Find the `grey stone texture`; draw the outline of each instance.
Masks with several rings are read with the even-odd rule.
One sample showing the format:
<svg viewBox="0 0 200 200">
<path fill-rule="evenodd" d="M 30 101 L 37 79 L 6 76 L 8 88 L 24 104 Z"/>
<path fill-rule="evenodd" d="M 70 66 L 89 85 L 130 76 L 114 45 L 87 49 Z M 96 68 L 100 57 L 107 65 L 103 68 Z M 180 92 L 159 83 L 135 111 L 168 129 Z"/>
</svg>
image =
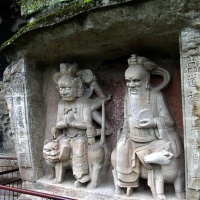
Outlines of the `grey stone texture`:
<svg viewBox="0 0 200 200">
<path fill-rule="evenodd" d="M 3 156 L 16 156 L 15 151 L 15 147 L 14 138 L 15 136 L 13 131 L 12 133 L 11 127 L 9 113 L 9 111 L 7 107 L 6 101 L 4 97 L 3 90 L 3 83 L 1 80 L 0 85 L 0 122 L 0 155 Z"/>
<path fill-rule="evenodd" d="M 199 122 L 199 115 L 198 113 L 200 109 L 199 106 L 199 81 L 200 71 L 199 67 L 200 63 L 200 53 L 199 49 L 200 45 L 199 41 L 200 37 L 200 31 L 194 27 L 190 27 L 192 28 L 187 28 L 183 29 L 180 36 L 181 46 L 181 68 L 182 80 L 183 110 L 183 114 L 185 134 L 185 150 L 187 177 L 188 188 L 198 191 L 200 186 L 200 180 L 199 145 L 199 139 L 200 141 L 199 132 L 200 125 Z M 196 198 L 200 195 L 196 191 Z M 187 193 L 192 193 L 192 190 Z"/>
<path fill-rule="evenodd" d="M 105 185 L 99 188 L 100 194 L 84 189 L 76 189 L 66 186 L 49 184 L 43 176 L 47 170 L 42 154 L 43 142 L 47 139 L 51 139 L 50 131 L 51 127 L 55 126 L 57 109 L 59 98 L 52 76 L 58 69 L 59 64 L 63 62 L 79 62 L 83 68 L 94 68 L 99 73 L 105 69 L 109 72 L 106 76 L 111 77 L 113 73 L 123 74 L 125 70 L 117 66 L 108 70 L 106 64 L 112 61 L 118 62 L 129 57 L 133 53 L 151 58 L 151 60 L 174 60 L 178 61 L 179 70 L 179 56 L 181 55 L 182 86 L 183 112 L 185 149 L 186 171 L 186 194 L 188 200 L 195 200 L 199 198 L 199 180 L 193 177 L 195 170 L 199 169 L 199 162 L 191 164 L 193 156 L 199 155 L 199 149 L 193 148 L 193 139 L 196 144 L 198 138 L 191 132 L 192 124 L 195 120 L 193 116 L 198 116 L 197 112 L 192 113 L 198 105 L 188 102 L 190 93 L 194 95 L 198 92 L 188 86 L 188 77 L 185 71 L 186 67 L 190 61 L 199 63 L 199 13 L 200 7 L 199 0 L 154 0 L 126 1 L 104 0 L 97 4 L 89 4 L 75 11 L 69 10 L 71 4 L 62 7 L 46 7 L 30 14 L 27 18 L 30 22 L 24 27 L 12 38 L 1 46 L 1 50 L 5 53 L 10 64 L 4 73 L 5 98 L 10 109 L 12 128 L 16 136 L 16 151 L 22 177 L 32 189 L 57 192 L 67 196 L 89 199 L 124 199 L 128 197 L 114 196 L 114 187 L 111 175 L 107 178 L 109 185 L 112 189 L 108 192 Z M 123 123 L 123 114 L 124 80 L 120 79 L 112 79 L 113 82 L 104 82 L 105 88 L 109 86 L 114 92 L 113 99 L 116 107 L 107 106 L 108 116 L 113 120 L 115 136 L 110 138 L 111 144 L 116 145 L 116 131 Z M 140 191 L 138 199 L 149 199 L 152 197 L 140 196 Z M 172 199 L 173 194 L 169 191 L 167 198 Z M 171 111 L 176 112 L 176 106 Z M 175 69 L 171 65 L 171 72 Z M 195 83 L 193 88 L 198 88 Z M 121 90 L 116 90 L 117 85 Z M 192 72 L 190 76 L 196 75 Z M 178 76 L 173 74 L 175 78 Z M 181 129 L 179 124 L 178 129 Z"/>
</svg>

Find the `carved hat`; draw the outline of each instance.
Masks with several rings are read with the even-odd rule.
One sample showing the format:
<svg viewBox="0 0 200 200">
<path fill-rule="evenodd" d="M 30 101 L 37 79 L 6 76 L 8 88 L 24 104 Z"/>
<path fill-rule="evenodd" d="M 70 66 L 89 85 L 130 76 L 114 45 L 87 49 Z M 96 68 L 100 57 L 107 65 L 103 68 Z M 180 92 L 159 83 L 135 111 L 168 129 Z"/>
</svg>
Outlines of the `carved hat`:
<svg viewBox="0 0 200 200">
<path fill-rule="evenodd" d="M 156 68 L 158 66 L 155 63 L 147 59 L 148 58 L 138 56 L 134 54 L 133 55 L 132 53 L 131 58 L 128 59 L 128 63 L 129 67 L 134 67 L 139 66 L 143 67 L 147 70 L 150 71 Z"/>
</svg>

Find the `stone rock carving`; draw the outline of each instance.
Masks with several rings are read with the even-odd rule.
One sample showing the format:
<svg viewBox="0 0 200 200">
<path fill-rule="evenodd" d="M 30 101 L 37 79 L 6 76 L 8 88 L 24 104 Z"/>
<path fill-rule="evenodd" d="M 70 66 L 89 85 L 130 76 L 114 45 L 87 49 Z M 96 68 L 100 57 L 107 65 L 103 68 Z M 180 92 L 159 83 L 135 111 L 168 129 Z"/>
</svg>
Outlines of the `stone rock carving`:
<svg viewBox="0 0 200 200">
<path fill-rule="evenodd" d="M 106 162 L 107 154 L 110 153 L 106 150 L 105 135 L 110 135 L 112 132 L 112 127 L 105 118 L 105 102 L 110 101 L 110 96 L 107 97 L 103 92 L 101 88 L 98 84 L 96 78 L 90 70 L 78 70 L 78 64 L 68 64 L 62 63 L 60 66 L 60 71 L 54 75 L 54 80 L 56 83 L 59 90 L 59 93 L 62 98 L 58 105 L 57 121 L 56 126 L 52 128 L 53 141 L 50 142 L 46 141 L 44 145 L 43 152 L 44 157 L 47 163 L 52 167 L 52 171 L 50 177 L 55 177 L 53 183 L 60 183 L 63 181 L 64 173 L 66 168 L 72 168 L 73 174 L 76 179 L 75 186 L 78 187 L 83 183 L 90 182 L 87 188 L 94 188 L 98 186 L 99 182 L 100 170 Z M 94 125 L 93 121 L 97 124 L 101 125 L 101 129 L 97 129 Z M 102 116 L 97 110 L 102 107 Z M 95 139 L 100 135 L 100 140 Z"/>
<path fill-rule="evenodd" d="M 125 73 L 127 88 L 124 105 L 124 123 L 123 128 L 119 132 L 120 134 L 116 149 L 112 152 L 111 159 L 114 168 L 113 171 L 113 176 L 117 194 L 122 194 L 123 190 L 122 188 L 126 188 L 127 196 L 130 196 L 133 188 L 139 187 L 139 177 L 148 179 L 148 185 L 150 186 L 154 199 L 160 200 L 162 199 L 166 199 L 164 193 L 164 182 L 174 182 L 175 189 L 175 193 L 178 198 L 184 198 L 184 168 L 182 155 L 183 153 L 181 139 L 174 129 L 174 122 L 160 90 L 166 86 L 170 80 L 170 76 L 167 71 L 159 67 L 151 61 L 143 57 L 133 55 L 128 61 L 129 66 Z M 150 86 L 150 74 L 154 74 L 162 76 L 164 79 L 162 83 L 155 87 Z"/>
<path fill-rule="evenodd" d="M 6 101 L 3 95 L 3 83 L 4 82 L 0 81 L 0 117 L 0 154 L 11 155 L 15 155 L 14 142 L 14 134 L 11 130 L 10 119 L 9 114 L 9 110 L 8 110 Z"/>
<path fill-rule="evenodd" d="M 195 117 L 195 126 L 199 131 L 200 127 L 200 105 L 199 101 L 200 97 L 200 75 L 199 73 L 196 77 L 195 86 L 195 94 L 197 101 L 194 101 L 192 109 L 192 113 Z"/>
</svg>

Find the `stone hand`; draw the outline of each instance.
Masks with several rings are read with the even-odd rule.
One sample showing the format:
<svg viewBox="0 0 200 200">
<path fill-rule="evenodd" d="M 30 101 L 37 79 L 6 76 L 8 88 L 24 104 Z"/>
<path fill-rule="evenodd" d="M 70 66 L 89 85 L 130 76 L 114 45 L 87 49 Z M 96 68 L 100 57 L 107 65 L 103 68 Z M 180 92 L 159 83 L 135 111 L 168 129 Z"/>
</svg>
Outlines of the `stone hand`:
<svg viewBox="0 0 200 200">
<path fill-rule="evenodd" d="M 94 137 L 92 138 L 88 138 L 88 144 L 91 145 L 95 144 L 95 138 Z"/>
<path fill-rule="evenodd" d="M 105 103 L 107 103 L 110 99 L 111 101 L 111 95 L 108 95 L 105 99 Z"/>
<path fill-rule="evenodd" d="M 93 126 L 89 126 L 88 128 L 87 126 L 86 133 L 88 138 L 92 138 L 95 137 L 96 133 L 96 131 L 94 127 Z"/>
<path fill-rule="evenodd" d="M 64 121 L 59 121 L 58 123 L 57 121 L 56 128 L 59 129 L 63 129 L 67 127 L 68 126 L 66 122 Z"/>
<path fill-rule="evenodd" d="M 66 114 L 68 115 L 64 115 L 64 120 L 66 124 L 71 124 L 72 122 L 72 120 L 73 122 L 75 118 L 74 118 L 73 114 Z"/>
<path fill-rule="evenodd" d="M 155 119 L 143 119 L 139 121 L 138 125 L 134 126 L 137 128 L 154 128 L 156 125 L 155 121 L 153 120 Z"/>
<path fill-rule="evenodd" d="M 88 139 L 88 144 L 92 145 L 95 144 L 95 139 L 96 131 L 94 127 L 93 126 L 89 126 L 88 128 L 87 126 L 86 132 Z"/>
</svg>

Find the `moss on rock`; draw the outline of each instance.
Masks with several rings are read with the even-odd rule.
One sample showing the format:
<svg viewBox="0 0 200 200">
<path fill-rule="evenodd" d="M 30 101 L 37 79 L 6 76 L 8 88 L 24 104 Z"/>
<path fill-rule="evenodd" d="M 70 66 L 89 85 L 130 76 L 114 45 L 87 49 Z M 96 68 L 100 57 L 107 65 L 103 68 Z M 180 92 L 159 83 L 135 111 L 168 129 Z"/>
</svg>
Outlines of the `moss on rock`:
<svg viewBox="0 0 200 200">
<path fill-rule="evenodd" d="M 77 15 L 94 9 L 103 7 L 102 1 L 100 0 L 70 0 L 72 1 L 67 1 L 67 4 L 59 4 L 59 8 L 58 6 L 56 10 L 53 6 L 49 7 L 48 8 L 48 12 L 49 14 L 44 15 L 41 17 L 30 22 L 16 33 L 14 36 L 3 44 L 2 43 L 1 49 L 4 49 L 5 47 L 10 45 L 11 43 L 24 34 L 33 30 L 37 29 L 54 25 L 59 23 L 65 20 L 72 18 L 72 17 Z M 47 3 L 44 3 L 44 0 L 36 0 L 38 1 L 33 0 L 28 0 L 33 2 L 35 1 L 35 3 L 33 3 L 32 7 L 26 8 L 30 11 L 32 9 L 39 12 L 40 9 L 47 7 Z M 114 0 L 108 5 L 114 5 L 119 3 L 118 0 Z M 127 2 L 132 0 L 121 0 L 120 4 L 121 3 Z M 22 3 L 24 2 L 22 1 L 26 2 L 26 0 L 21 0 L 22 4 L 22 7 L 26 5 Z M 62 0 L 54 0 L 54 2 L 62 1 L 65 2 Z"/>
</svg>

